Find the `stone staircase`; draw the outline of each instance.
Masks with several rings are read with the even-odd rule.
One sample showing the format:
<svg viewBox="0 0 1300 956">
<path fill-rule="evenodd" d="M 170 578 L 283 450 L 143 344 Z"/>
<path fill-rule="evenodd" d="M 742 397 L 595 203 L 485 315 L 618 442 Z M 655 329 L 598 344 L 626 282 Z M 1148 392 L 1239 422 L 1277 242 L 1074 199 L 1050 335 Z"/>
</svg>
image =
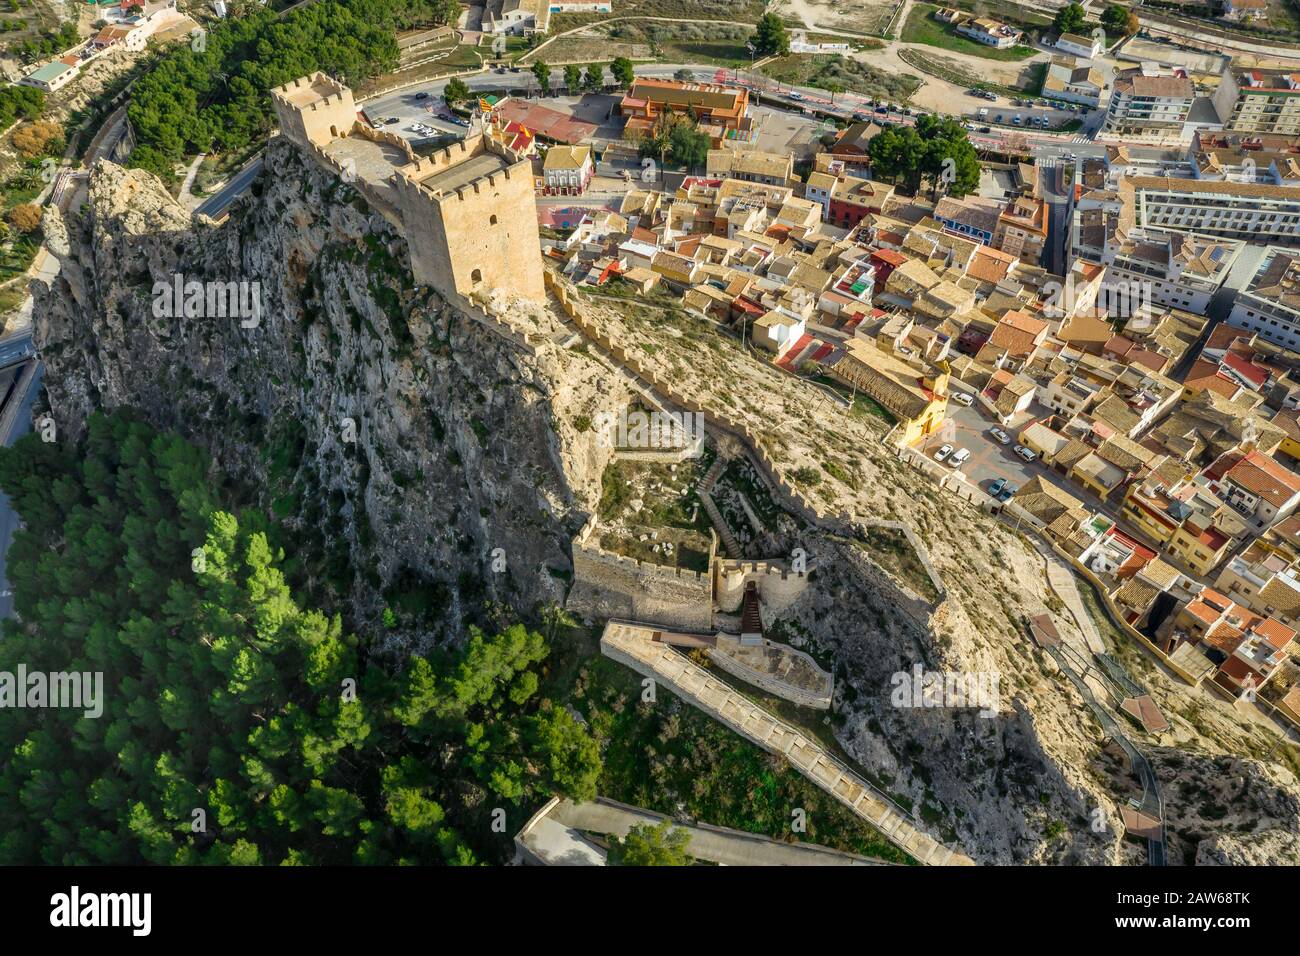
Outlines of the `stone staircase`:
<svg viewBox="0 0 1300 956">
<path fill-rule="evenodd" d="M 710 494 L 712 489 L 724 470 L 730 459 L 729 450 L 719 446 L 718 456 L 703 478 L 698 488 L 698 495 L 711 522 L 717 531 L 724 550 L 730 558 L 741 558 L 741 550 Z"/>
</svg>

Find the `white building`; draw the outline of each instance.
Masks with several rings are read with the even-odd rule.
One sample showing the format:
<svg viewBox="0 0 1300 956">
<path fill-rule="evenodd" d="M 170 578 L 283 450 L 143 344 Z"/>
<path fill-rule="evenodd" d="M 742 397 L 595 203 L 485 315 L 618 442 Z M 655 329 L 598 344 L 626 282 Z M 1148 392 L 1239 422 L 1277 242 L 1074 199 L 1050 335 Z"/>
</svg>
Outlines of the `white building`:
<svg viewBox="0 0 1300 956">
<path fill-rule="evenodd" d="M 1288 349 L 1300 351 L 1300 254 L 1272 247 L 1248 286 L 1238 293 L 1227 322 L 1231 325 L 1256 332 L 1262 337 Z"/>
<path fill-rule="evenodd" d="M 1010 48 L 1020 42 L 1023 36 L 1023 32 L 994 18 L 980 18 L 959 23 L 955 28 L 956 32 L 980 43 L 1000 49 Z"/>
<path fill-rule="evenodd" d="M 548 27 L 551 9 L 546 0 L 487 0 L 482 9 L 480 24 L 483 33 L 525 35 L 535 33 L 545 33 Z"/>
<path fill-rule="evenodd" d="M 1105 80 L 1103 72 L 1089 61 L 1077 61 L 1067 57 L 1052 57 L 1042 89 L 1042 96 L 1095 108 L 1100 105 L 1105 89 Z"/>
<path fill-rule="evenodd" d="M 78 66 L 60 60 L 56 60 L 39 68 L 21 79 L 18 84 L 41 90 L 46 93 L 51 93 L 60 89 L 77 76 L 80 71 Z"/>
<path fill-rule="evenodd" d="M 1204 315 L 1211 298 L 1224 282 L 1244 243 L 1234 240 L 1212 239 L 1197 235 L 1158 230 L 1131 229 L 1123 234 L 1122 241 L 1107 247 L 1101 260 L 1107 267 L 1103 290 L 1129 291 L 1128 305 L 1148 308 L 1155 305 Z"/>
<path fill-rule="evenodd" d="M 1189 140 L 1192 134 L 1191 115 L 1196 96 L 1193 83 L 1184 70 L 1166 71 L 1151 63 L 1143 63 L 1138 67 L 1121 71 L 1115 76 L 1108 110 L 1101 132 L 1113 136 L 1151 142 L 1181 142 Z"/>
<path fill-rule="evenodd" d="M 1300 188 L 1268 184 L 1174 178 L 1158 176 L 1135 176 L 1122 179 L 1118 189 L 1119 195 L 1133 204 L 1134 223 L 1139 226 L 1192 232 L 1208 236 L 1282 245 L 1300 245 Z"/>
<path fill-rule="evenodd" d="M 1065 53 L 1085 59 L 1091 59 L 1101 54 L 1104 46 L 1101 36 L 1095 35 L 1090 37 L 1069 33 L 1062 33 L 1056 42 L 1055 47 Z"/>
</svg>

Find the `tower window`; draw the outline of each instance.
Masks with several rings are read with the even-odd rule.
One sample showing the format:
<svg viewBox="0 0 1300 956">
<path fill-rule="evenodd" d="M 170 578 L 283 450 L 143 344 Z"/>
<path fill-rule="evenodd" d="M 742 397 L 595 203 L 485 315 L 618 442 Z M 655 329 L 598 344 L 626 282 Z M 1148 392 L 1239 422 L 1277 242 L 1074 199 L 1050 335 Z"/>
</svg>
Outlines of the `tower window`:
<svg viewBox="0 0 1300 956">
<path fill-rule="evenodd" d="M 494 214 L 490 216 L 490 225 L 496 225 L 498 222 L 498 217 Z"/>
<path fill-rule="evenodd" d="M 482 280 L 482 274 L 480 269 L 476 268 L 471 271 L 471 282 L 478 285 Z"/>
</svg>

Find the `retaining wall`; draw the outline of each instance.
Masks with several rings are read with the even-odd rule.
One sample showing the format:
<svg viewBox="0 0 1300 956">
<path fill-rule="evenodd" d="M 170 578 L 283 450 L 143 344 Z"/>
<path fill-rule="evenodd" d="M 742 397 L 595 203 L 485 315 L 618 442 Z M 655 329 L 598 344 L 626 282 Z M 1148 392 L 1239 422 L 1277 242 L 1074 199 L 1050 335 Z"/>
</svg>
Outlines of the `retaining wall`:
<svg viewBox="0 0 1300 956">
<path fill-rule="evenodd" d="M 604 550 L 591 540 L 597 518 L 593 515 L 572 542 L 574 584 L 566 603 L 566 609 L 591 618 L 623 618 L 697 631 L 712 631 L 712 584 L 710 572 L 695 572 L 645 562 Z M 710 563 L 716 550 L 716 536 L 711 536 Z"/>
<path fill-rule="evenodd" d="M 830 710 L 833 694 L 833 684 L 827 674 L 827 687 L 824 693 L 817 693 L 794 685 L 768 674 L 755 670 L 729 654 L 720 639 L 719 644 L 706 650 L 711 661 L 732 676 L 769 693 L 798 705 L 820 710 Z M 781 653 L 794 655 L 805 659 L 814 667 L 818 667 L 809 655 L 785 645 L 778 645 L 771 641 L 764 640 L 766 646 L 779 649 Z"/>
</svg>

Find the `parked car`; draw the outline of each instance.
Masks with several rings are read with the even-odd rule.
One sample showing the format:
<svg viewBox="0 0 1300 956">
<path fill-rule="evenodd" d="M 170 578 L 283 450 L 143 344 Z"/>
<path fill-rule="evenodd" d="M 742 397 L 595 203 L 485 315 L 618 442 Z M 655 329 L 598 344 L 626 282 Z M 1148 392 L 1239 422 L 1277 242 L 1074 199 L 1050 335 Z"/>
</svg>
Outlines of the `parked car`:
<svg viewBox="0 0 1300 956">
<path fill-rule="evenodd" d="M 990 434 L 1001 444 L 1005 445 L 1011 443 L 1011 437 L 1004 431 L 997 427 L 992 427 L 990 430 Z"/>
<path fill-rule="evenodd" d="M 415 98 L 417 100 L 423 100 L 429 98 L 430 95 L 428 91 L 423 91 L 416 93 Z"/>
<path fill-rule="evenodd" d="M 1018 126 L 1022 125 L 1022 117 L 1020 114 L 1017 114 L 1013 117 L 1012 124 Z"/>
<path fill-rule="evenodd" d="M 992 132 L 991 127 L 987 126 L 983 126 L 979 128 L 979 132 L 982 133 L 987 134 Z"/>
<path fill-rule="evenodd" d="M 999 494 L 1007 483 L 1007 479 L 1003 478 L 996 478 L 989 487 L 988 494 L 992 497 L 997 498 Z"/>
<path fill-rule="evenodd" d="M 1018 489 L 1014 485 L 1006 484 L 999 493 L 995 495 L 997 501 L 1004 503 L 1012 498 L 1016 493 Z"/>
<path fill-rule="evenodd" d="M 1018 444 L 1014 446 L 1014 453 L 1027 462 L 1033 462 L 1037 457 L 1036 453 L 1029 449 Z"/>
<path fill-rule="evenodd" d="M 942 462 L 952 454 L 954 448 L 949 444 L 944 444 L 933 455 L 935 461 Z"/>
<path fill-rule="evenodd" d="M 954 392 L 951 396 L 952 400 L 968 407 L 972 405 L 974 401 L 973 397 L 970 393 L 962 392 Z"/>
<path fill-rule="evenodd" d="M 959 467 L 969 459 L 971 454 L 968 448 L 962 448 L 949 457 L 947 463 L 954 468 Z"/>
</svg>

